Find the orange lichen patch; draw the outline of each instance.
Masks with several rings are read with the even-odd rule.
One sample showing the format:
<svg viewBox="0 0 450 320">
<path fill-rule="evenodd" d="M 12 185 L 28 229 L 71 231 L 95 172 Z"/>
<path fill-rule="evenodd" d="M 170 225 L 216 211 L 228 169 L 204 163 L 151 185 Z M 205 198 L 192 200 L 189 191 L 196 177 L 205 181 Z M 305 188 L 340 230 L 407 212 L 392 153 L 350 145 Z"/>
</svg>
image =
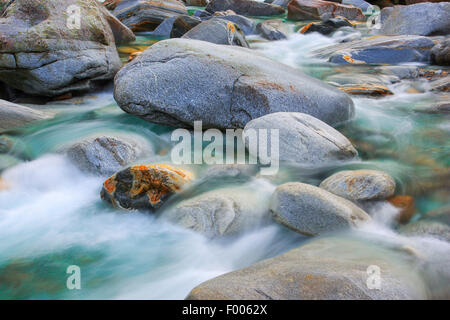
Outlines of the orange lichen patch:
<svg viewBox="0 0 450 320">
<path fill-rule="evenodd" d="M 363 61 L 358 60 L 354 59 L 347 55 L 346 55 L 342 57 L 344 58 L 343 59 L 348 62 L 354 64 L 365 64 L 365 62 Z"/>
<path fill-rule="evenodd" d="M 277 83 L 272 82 L 264 80 L 262 80 L 257 82 L 256 81 L 255 85 L 260 86 L 266 88 L 268 88 L 278 90 L 285 91 L 285 88 L 279 84 Z"/>
<path fill-rule="evenodd" d="M 402 195 L 397 195 L 388 199 L 388 202 L 392 204 L 392 205 L 397 208 L 401 210 L 400 211 L 397 217 L 397 221 L 401 223 L 405 223 L 409 221 L 412 217 L 416 211 L 414 198 L 410 196 Z"/>
<path fill-rule="evenodd" d="M 106 191 L 110 194 L 113 194 L 115 192 L 116 188 L 117 180 L 116 182 L 116 177 L 117 176 L 113 175 L 104 182 L 104 187 Z"/>
<path fill-rule="evenodd" d="M 356 95 L 363 95 L 378 96 L 393 95 L 392 91 L 391 91 L 386 87 L 382 85 L 364 84 L 362 85 L 346 85 L 339 87 L 339 89 L 349 94 Z"/>
<path fill-rule="evenodd" d="M 227 28 L 230 32 L 235 33 L 236 31 L 234 24 L 235 23 L 229 22 L 227 24 Z"/>
<path fill-rule="evenodd" d="M 300 29 L 300 33 L 302 33 L 302 34 L 306 32 L 312 25 L 320 23 L 318 22 L 311 22 Z"/>
<path fill-rule="evenodd" d="M 9 187 L 8 183 L 4 181 L 4 180 L 0 178 L 0 191 L 8 189 Z"/>
</svg>

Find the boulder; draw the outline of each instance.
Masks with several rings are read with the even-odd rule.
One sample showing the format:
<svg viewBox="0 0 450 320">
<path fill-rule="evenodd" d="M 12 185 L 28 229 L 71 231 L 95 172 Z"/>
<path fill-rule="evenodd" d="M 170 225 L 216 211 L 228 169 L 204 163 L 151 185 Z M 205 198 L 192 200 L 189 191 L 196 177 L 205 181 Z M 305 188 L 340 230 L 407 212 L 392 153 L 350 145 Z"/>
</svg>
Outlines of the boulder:
<svg viewBox="0 0 450 320">
<path fill-rule="evenodd" d="M 199 24 L 190 30 L 182 36 L 182 38 L 200 40 L 209 42 L 217 44 L 234 45 L 248 48 L 249 46 L 245 38 L 244 34 L 237 25 L 230 21 L 218 18 L 213 18 Z"/>
<path fill-rule="evenodd" d="M 439 65 L 450 65 L 450 38 L 447 38 L 434 46 L 431 51 L 431 57 L 432 63 Z"/>
<path fill-rule="evenodd" d="M 150 1 L 144 0 L 121 0 L 116 6 L 113 13 L 121 22 L 134 31 L 150 31 L 154 29 L 167 18 L 180 15 L 187 15 L 187 10 L 185 6 L 181 1 L 175 0 L 154 0 Z"/>
<path fill-rule="evenodd" d="M 219 16 L 217 17 L 225 20 L 230 21 L 237 25 L 242 31 L 245 35 L 255 34 L 255 24 L 252 20 L 241 15 L 231 14 L 232 15 Z"/>
<path fill-rule="evenodd" d="M 200 24 L 202 21 L 198 18 L 187 15 L 182 15 L 175 17 L 172 24 L 172 28 L 170 32 L 170 37 L 173 38 L 179 38 L 181 37 L 193 28 Z M 171 19 L 173 18 L 169 18 L 167 19 Z"/>
<path fill-rule="evenodd" d="M 432 40 L 426 37 L 410 35 L 405 36 L 381 36 L 344 43 L 337 44 L 314 51 L 312 54 L 319 58 L 327 58 L 331 62 L 341 64 L 396 64 L 412 62 L 429 63 L 430 59 L 430 51 L 434 44 Z"/>
<path fill-rule="evenodd" d="M 377 245 L 346 238 L 331 237 L 315 240 L 274 258 L 262 261 L 246 268 L 228 273 L 202 283 L 193 289 L 185 299 L 192 300 L 212 300 L 221 299 L 242 300 L 330 300 L 359 299 L 428 299 L 428 291 L 425 283 L 404 253 Z M 378 267 L 381 272 L 381 287 L 371 287 L 370 277 L 371 273 L 376 271 L 373 266 Z"/>
<path fill-rule="evenodd" d="M 269 208 L 275 220 L 281 224 L 299 233 L 312 236 L 340 230 L 350 228 L 360 227 L 362 224 L 371 220 L 369 215 L 350 201 L 335 195 L 318 187 L 301 183 L 295 182 L 293 183 L 286 183 L 277 187 L 271 198 Z"/>
<path fill-rule="evenodd" d="M 307 113 L 329 124 L 335 124 L 352 118 L 354 107 L 352 101 L 345 93 L 308 76 L 295 69 L 269 59 L 254 51 L 236 46 L 224 46 L 196 40 L 184 39 L 171 39 L 158 42 L 147 49 L 144 53 L 121 69 L 115 79 L 114 96 L 120 107 L 126 112 L 137 115 L 148 121 L 178 127 L 192 127 L 195 120 L 202 120 L 203 128 L 243 128 L 248 121 L 266 114 L 282 111 L 297 111 Z"/>
<path fill-rule="evenodd" d="M 328 35 L 332 33 L 338 29 L 342 27 L 349 27 L 353 28 L 353 25 L 346 19 L 342 17 L 338 17 L 336 18 L 332 18 L 325 21 L 319 22 L 312 22 L 306 25 L 302 28 L 301 28 L 299 32 L 303 34 L 309 34 L 307 33 L 317 32 L 324 35 Z"/>
<path fill-rule="evenodd" d="M 280 112 L 266 115 L 250 121 L 245 125 L 243 138 L 251 155 L 256 157 L 258 154 L 255 146 L 249 146 L 245 138 L 252 131 L 267 130 L 268 134 L 268 146 L 272 145 L 270 129 L 277 129 L 279 138 L 279 161 L 294 162 L 307 167 L 311 167 L 322 166 L 336 162 L 354 159 L 357 155 L 357 151 L 348 139 L 336 130 L 320 120 L 306 114 L 294 112 Z"/>
<path fill-rule="evenodd" d="M 11 86 L 29 94 L 48 96 L 59 96 L 69 92 L 87 90 L 93 86 L 96 81 L 112 79 L 121 66 L 120 60 L 116 49 L 114 35 L 119 36 L 118 42 L 123 42 L 127 37 L 126 27 L 116 21 L 104 7 L 92 0 L 64 0 L 62 5 L 61 0 L 50 0 L 43 2 L 39 0 L 15 0 L 9 5 L 0 19 L 0 80 Z M 72 5 L 76 5 L 80 10 L 82 21 L 79 28 L 75 25 L 71 26 L 68 22 L 67 9 Z"/>
<path fill-rule="evenodd" d="M 174 207 L 163 213 L 163 217 L 183 227 L 193 230 L 211 238 L 237 234 L 249 229 L 253 229 L 259 226 L 266 220 L 268 220 L 268 200 L 266 196 L 244 188 L 238 188 L 234 187 L 214 190 L 181 202 Z"/>
<path fill-rule="evenodd" d="M 383 85 L 366 83 L 368 84 L 348 84 L 339 86 L 338 89 L 343 91 L 348 94 L 351 95 L 378 97 L 389 95 L 393 95 L 393 92 Z"/>
<path fill-rule="evenodd" d="M 392 8 L 386 8 L 382 10 L 383 19 L 381 28 L 379 33 L 385 35 L 420 35 L 425 36 L 442 35 L 446 35 L 450 33 L 450 3 L 446 2 L 439 3 L 421 3 L 405 6 L 396 6 Z"/>
<path fill-rule="evenodd" d="M 360 8 L 340 4 L 335 2 L 319 0 L 291 0 L 288 5 L 288 19 L 295 20 L 320 20 L 325 17 L 330 18 L 334 18 L 338 16 L 344 17 L 350 20 L 365 21 L 365 17 Z"/>
<path fill-rule="evenodd" d="M 438 221 L 428 220 L 421 220 L 414 222 L 410 223 L 400 228 L 399 232 L 403 235 L 407 236 L 426 237 L 431 237 L 436 238 L 440 240 L 450 242 L 450 226 L 446 224 L 442 223 Z"/>
<path fill-rule="evenodd" d="M 344 5 L 351 5 L 355 7 L 359 8 L 364 12 L 371 8 L 372 4 L 363 0 L 342 0 L 341 4 L 342 3 Z"/>
<path fill-rule="evenodd" d="M 289 30 L 286 24 L 279 20 L 266 20 L 257 24 L 256 29 L 262 36 L 263 37 L 268 40 L 280 40 L 287 39 L 287 35 L 289 32 Z"/>
<path fill-rule="evenodd" d="M 196 6 L 203 7 L 207 6 L 208 2 L 208 0 L 184 0 L 185 4 L 188 6 Z"/>
<path fill-rule="evenodd" d="M 47 112 L 45 112 L 28 107 L 20 105 L 3 100 L 0 99 L 0 131 L 11 129 L 18 127 L 24 126 L 33 122 L 46 119 L 51 118 L 51 115 Z"/>
<path fill-rule="evenodd" d="M 99 136 L 85 139 L 69 147 L 66 151 L 68 157 L 82 170 L 94 174 L 110 176 L 143 156 L 149 156 L 153 154 L 152 148 L 144 139 L 136 137 L 104 136 Z"/>
<path fill-rule="evenodd" d="M 138 165 L 127 168 L 114 174 L 104 182 L 101 192 L 101 198 L 115 207 L 126 209 L 140 209 L 154 211 L 160 207 L 168 197 L 178 192 L 186 185 L 192 181 L 193 175 L 185 170 L 162 164 L 156 164 L 154 165 Z"/>
<path fill-rule="evenodd" d="M 235 13 L 246 16 L 267 16 L 280 15 L 285 13 L 285 9 L 279 6 L 271 4 L 256 1 L 252 0 L 210 0 L 209 4 L 206 6 L 205 10 L 212 13 L 219 11 L 233 10 Z"/>
<path fill-rule="evenodd" d="M 383 200 L 392 196 L 395 191 L 396 184 L 393 178 L 385 172 L 374 170 L 344 170 L 336 173 L 321 182 L 320 187 L 321 188 L 341 197 L 345 198 L 352 201 L 377 200 Z"/>
</svg>

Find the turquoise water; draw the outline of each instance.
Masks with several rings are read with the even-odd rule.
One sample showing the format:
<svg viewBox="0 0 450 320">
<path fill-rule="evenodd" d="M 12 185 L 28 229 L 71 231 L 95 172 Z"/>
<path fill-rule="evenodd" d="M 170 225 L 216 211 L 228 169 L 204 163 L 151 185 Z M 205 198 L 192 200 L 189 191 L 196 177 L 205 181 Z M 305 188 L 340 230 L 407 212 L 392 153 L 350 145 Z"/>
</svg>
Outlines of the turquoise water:
<svg viewBox="0 0 450 320">
<path fill-rule="evenodd" d="M 0 299 L 69 299 L 73 298 L 94 299 L 183 299 L 194 286 L 205 280 L 279 254 L 304 243 L 306 238 L 275 224 L 268 225 L 239 236 L 218 240 L 209 240 L 195 233 L 170 224 L 157 217 L 137 212 L 124 212 L 115 210 L 102 203 L 98 194 L 105 177 L 90 176 L 78 170 L 61 152 L 66 146 L 87 136 L 109 133 L 131 135 L 143 139 L 152 145 L 156 155 L 149 159 L 141 159 L 147 163 L 170 162 L 169 151 L 173 143 L 169 140 L 173 128 L 151 124 L 123 112 L 116 104 L 112 95 L 112 86 L 88 95 L 35 107 L 56 112 L 55 118 L 4 133 L 14 140 L 16 145 L 7 155 L 0 155 L 0 168 L 8 166 L 0 175 L 8 187 L 0 192 Z M 360 154 L 358 161 L 325 169 L 317 172 L 307 172 L 299 168 L 283 166 L 278 176 L 272 179 L 253 178 L 245 180 L 227 181 L 228 185 L 244 187 L 268 198 L 278 183 L 295 180 L 316 184 L 333 172 L 346 168 L 378 168 L 391 174 L 398 183 L 397 193 L 415 197 L 417 211 L 414 220 L 429 211 L 449 204 L 449 119 L 447 115 L 423 113 L 427 106 L 446 98 L 428 91 L 427 82 L 406 80 L 388 86 L 394 95 L 378 99 L 353 97 L 356 108 L 355 118 L 337 128 L 351 139 Z M 318 35 L 291 35 L 287 41 L 265 42 L 256 37 L 250 37 L 252 47 L 271 58 L 300 69 L 321 80 L 331 74 L 342 72 L 342 68 L 309 57 L 312 50 L 334 43 L 344 35 L 328 38 Z M 355 234 L 363 241 L 391 241 L 396 244 L 417 246 L 432 255 L 444 257 L 450 250 L 449 244 L 436 240 L 409 239 L 400 236 L 392 229 L 390 222 L 397 209 L 387 205 L 373 209 L 374 223 L 362 233 Z M 68 290 L 66 286 L 66 270 L 69 265 L 77 265 L 81 267 L 82 290 Z M 146 47 L 158 40 L 139 36 L 136 43 L 120 50 L 124 61 L 128 60 L 128 52 Z M 206 189 L 221 187 L 225 182 L 217 182 Z M 200 179 L 203 171 L 198 168 L 192 168 Z M 12 158 L 17 162 L 14 166 L 7 165 L 7 161 Z M 437 258 L 437 268 L 443 262 Z M 357 72 L 349 67 L 348 72 Z"/>
</svg>

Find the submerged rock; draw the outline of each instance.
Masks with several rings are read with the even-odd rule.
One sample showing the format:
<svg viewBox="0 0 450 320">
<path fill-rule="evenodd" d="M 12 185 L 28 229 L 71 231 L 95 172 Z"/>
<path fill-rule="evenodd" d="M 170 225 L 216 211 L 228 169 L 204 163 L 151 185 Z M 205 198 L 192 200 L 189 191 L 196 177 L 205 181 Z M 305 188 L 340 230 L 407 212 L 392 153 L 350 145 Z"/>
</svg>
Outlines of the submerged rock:
<svg viewBox="0 0 450 320">
<path fill-rule="evenodd" d="M 118 3 L 113 12 L 113 13 L 121 22 L 134 31 L 150 31 L 154 29 L 167 18 L 180 15 L 187 15 L 187 10 L 185 6 L 181 1 L 175 0 L 154 0 L 150 1 L 142 0 L 123 0 Z"/>
<path fill-rule="evenodd" d="M 439 65 L 450 65 L 450 38 L 447 38 L 434 46 L 431 51 L 431 57 L 432 63 Z"/>
<path fill-rule="evenodd" d="M 202 7 L 207 6 L 208 2 L 208 0 L 183 0 L 187 6 L 198 6 Z"/>
<path fill-rule="evenodd" d="M 341 197 L 354 201 L 369 200 L 379 200 L 386 199 L 393 195 L 395 191 L 396 184 L 393 178 L 385 172 L 374 170 L 344 170 L 336 173 L 324 180 L 320 185 L 321 188 Z"/>
<path fill-rule="evenodd" d="M 303 34 L 309 34 L 307 33 L 317 32 L 324 35 L 328 35 L 332 33 L 338 29 L 342 27 L 353 27 L 353 26 L 347 19 L 340 17 L 336 17 L 338 18 L 332 18 L 325 21 L 319 22 L 312 22 L 301 28 L 299 32 Z"/>
<path fill-rule="evenodd" d="M 209 166 L 205 173 L 204 177 L 202 177 L 206 180 L 213 179 L 238 178 L 245 178 L 247 179 L 257 174 L 260 168 L 256 165 L 246 164 L 227 164 L 229 165 L 223 164 L 225 165 L 217 165 Z"/>
<path fill-rule="evenodd" d="M 279 15 L 284 14 L 285 10 L 279 6 L 252 0 L 210 0 L 208 5 L 206 6 L 205 10 L 212 13 L 220 11 L 232 10 L 238 14 L 246 16 L 266 16 Z"/>
<path fill-rule="evenodd" d="M 315 56 L 319 58 L 328 58 L 330 62 L 341 64 L 395 64 L 411 62 L 419 62 L 426 63 L 430 62 L 430 52 L 435 43 L 429 38 L 418 36 L 407 36 L 381 36 L 329 46 L 315 51 Z"/>
<path fill-rule="evenodd" d="M 277 187 L 270 201 L 270 210 L 275 220 L 285 226 L 297 232 L 307 235 L 317 235 L 344 229 L 358 227 L 364 223 L 371 220 L 368 214 L 351 202 L 322 189 L 314 186 L 301 183 L 286 183 Z"/>
<path fill-rule="evenodd" d="M 51 118 L 51 115 L 47 112 L 40 111 L 32 108 L 20 105 L 3 100 L 0 99 L 0 131 L 6 130 L 14 128 L 19 127 L 32 123 L 32 122 L 46 119 Z"/>
<path fill-rule="evenodd" d="M 194 176 L 185 170 L 162 164 L 156 164 L 154 165 L 138 165 L 130 167 L 114 174 L 104 182 L 101 192 L 101 198 L 115 207 L 126 209 L 141 209 L 154 211 L 160 207 L 168 197 L 180 191 L 185 185 L 190 183 Z"/>
<path fill-rule="evenodd" d="M 449 92 L 450 90 L 450 76 L 448 75 L 434 81 L 433 80 L 430 84 L 432 92 L 433 91 Z"/>
<path fill-rule="evenodd" d="M 387 35 L 421 35 L 425 36 L 432 35 L 446 35 L 450 33 L 450 3 L 446 2 L 442 2 L 438 3 L 421 3 L 405 6 L 396 6 L 392 8 L 386 8 L 381 11 L 382 19 L 382 25 L 380 30 L 380 34 Z"/>
<path fill-rule="evenodd" d="M 184 34 L 182 38 L 189 39 L 193 39 L 205 41 L 217 44 L 234 45 L 248 48 L 249 46 L 245 38 L 244 34 L 237 25 L 232 22 L 223 19 L 217 18 L 213 18 L 199 24 Z"/>
<path fill-rule="evenodd" d="M 70 92 L 90 89 L 96 81 L 112 79 L 121 66 L 120 60 L 116 49 L 114 35 L 124 35 L 121 31 L 126 27 L 111 17 L 109 12 L 96 1 L 88 0 L 64 0 L 62 5 L 60 0 L 41 1 L 37 0 L 15 0 L 10 3 L 0 19 L 0 79 L 10 86 L 30 94 L 48 96 L 59 96 Z M 82 21 L 79 26 L 69 27 L 67 9 L 72 5 L 76 5 L 81 11 Z"/>
<path fill-rule="evenodd" d="M 243 128 L 248 121 L 266 114 L 282 111 L 295 111 L 307 113 L 331 125 L 347 120 L 352 117 L 354 108 L 352 100 L 344 93 L 295 69 L 267 58 L 251 50 L 235 46 L 224 46 L 196 40 L 184 39 L 171 39 L 156 43 L 122 69 L 116 76 L 114 96 L 120 107 L 126 112 L 137 115 L 148 121 L 178 127 L 193 127 L 193 121 L 202 120 L 204 128 Z"/>
<path fill-rule="evenodd" d="M 378 84 L 372 84 L 369 83 L 365 84 L 348 84 L 339 86 L 338 89 L 343 91 L 351 95 L 358 95 L 378 97 L 383 96 L 389 95 L 393 95 L 393 92 L 386 87 L 386 86 Z"/>
<path fill-rule="evenodd" d="M 291 0 L 288 5 L 288 19 L 295 20 L 320 20 L 325 17 L 330 18 L 334 18 L 338 16 L 344 17 L 350 20 L 364 21 L 365 17 L 360 8 L 340 4 L 335 2 L 319 0 Z"/>
<path fill-rule="evenodd" d="M 262 129 L 268 130 L 268 146 L 272 145 L 270 129 L 278 129 L 279 141 L 279 161 L 293 162 L 310 167 L 320 166 L 334 162 L 339 161 L 351 160 L 357 156 L 357 152 L 349 140 L 336 130 L 325 123 L 307 114 L 292 112 L 280 112 L 266 115 L 248 122 L 244 129 L 244 136 L 250 134 L 250 131 L 258 131 Z M 255 146 L 250 146 L 245 142 L 250 154 L 256 157 L 258 153 Z"/>
<path fill-rule="evenodd" d="M 99 136 L 101 137 L 89 138 L 75 144 L 68 148 L 66 152 L 68 156 L 81 170 L 100 175 L 111 175 L 140 158 L 140 157 L 152 155 L 153 151 L 150 145 L 141 139 L 120 137 L 108 136 Z"/>
<path fill-rule="evenodd" d="M 315 240 L 272 259 L 265 260 L 246 268 L 228 273 L 202 283 L 193 289 L 185 299 L 192 300 L 207 300 L 224 299 L 239 300 L 243 299 L 256 300 L 296 300 L 315 299 L 332 300 L 355 299 L 428 299 L 428 291 L 426 285 L 410 260 L 405 258 L 405 254 L 374 244 L 365 243 L 353 239 L 333 237 Z M 381 272 L 381 285 L 378 289 L 370 286 L 369 269 L 372 266 L 378 267 Z"/>
<path fill-rule="evenodd" d="M 406 225 L 402 227 L 399 231 L 402 235 L 410 236 L 427 237 L 431 237 L 436 238 L 440 240 L 450 242 L 450 226 L 440 222 L 431 220 L 420 220 Z"/>
<path fill-rule="evenodd" d="M 287 39 L 287 35 L 289 31 L 287 26 L 281 21 L 277 20 L 266 20 L 264 21 L 259 23 L 256 27 L 257 31 L 265 38 L 269 40 L 278 40 Z"/>
<path fill-rule="evenodd" d="M 164 217 L 177 224 L 203 234 L 211 238 L 229 235 L 237 234 L 249 229 L 253 229 L 259 226 L 264 220 L 268 220 L 268 202 L 267 198 L 247 189 L 234 187 L 214 190 L 193 198 L 183 201 L 163 214 Z"/>
<path fill-rule="evenodd" d="M 416 211 L 414 198 L 410 196 L 404 195 L 396 195 L 386 200 L 400 211 L 399 212 L 396 218 L 398 222 L 403 224 L 406 223 L 412 218 Z"/>
</svg>

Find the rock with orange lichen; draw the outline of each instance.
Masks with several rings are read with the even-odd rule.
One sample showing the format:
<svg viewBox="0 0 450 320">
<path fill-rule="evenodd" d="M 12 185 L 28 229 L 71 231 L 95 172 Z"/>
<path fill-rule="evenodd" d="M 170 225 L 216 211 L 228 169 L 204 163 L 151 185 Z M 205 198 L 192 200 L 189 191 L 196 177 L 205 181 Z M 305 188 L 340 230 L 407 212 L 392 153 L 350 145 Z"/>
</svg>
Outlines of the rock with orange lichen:
<svg viewBox="0 0 450 320">
<path fill-rule="evenodd" d="M 318 58 L 328 58 L 329 62 L 340 64 L 396 64 L 412 62 L 430 63 L 431 50 L 435 43 L 429 38 L 421 36 L 407 35 L 402 36 L 376 36 L 367 38 L 360 40 L 342 43 L 319 49 L 313 52 L 313 55 Z"/>
<path fill-rule="evenodd" d="M 342 16 L 350 20 L 365 21 L 365 17 L 361 9 L 356 7 L 345 5 L 338 3 L 329 1 L 317 0 L 292 0 L 288 5 L 288 19 L 295 20 L 320 20 L 325 17 L 333 18 L 338 16 Z"/>
<path fill-rule="evenodd" d="M 349 84 L 345 85 L 342 85 L 337 88 L 351 95 L 361 95 L 378 97 L 383 96 L 389 95 L 393 95 L 393 92 L 389 90 L 386 86 L 378 84 L 358 84 L 352 85 L 353 84 Z"/>
<path fill-rule="evenodd" d="M 390 203 L 395 207 L 400 210 L 399 213 L 396 218 L 399 223 L 407 223 L 412 217 L 416 211 L 414 198 L 410 196 L 402 195 L 396 195 L 386 200 Z"/>
<path fill-rule="evenodd" d="M 374 170 L 344 170 L 336 173 L 324 180 L 320 185 L 321 188 L 339 196 L 353 201 L 376 200 L 380 200 L 385 199 L 393 195 L 395 191 L 396 184 L 393 178 L 385 172 Z"/>
<path fill-rule="evenodd" d="M 313 32 L 317 32 L 324 35 L 327 35 L 332 33 L 338 29 L 342 27 L 348 27 L 352 28 L 353 27 L 352 23 L 345 18 L 341 17 L 335 17 L 337 18 L 332 18 L 322 22 L 312 22 L 303 27 L 299 32 L 303 34 L 311 33 Z"/>
<path fill-rule="evenodd" d="M 154 165 L 139 165 L 133 166 L 116 173 L 105 181 L 101 193 L 101 198 L 115 207 L 126 209 L 144 209 L 154 211 L 160 207 L 168 197 L 180 191 L 186 185 L 192 181 L 193 176 L 190 172 L 164 164 L 156 164 Z"/>
<path fill-rule="evenodd" d="M 178 15 L 187 14 L 187 10 L 185 6 L 181 1 L 173 0 L 123 0 L 118 2 L 114 9 L 113 13 L 121 22 L 134 31 L 152 31 L 162 22 L 167 18 L 173 17 Z"/>
</svg>

